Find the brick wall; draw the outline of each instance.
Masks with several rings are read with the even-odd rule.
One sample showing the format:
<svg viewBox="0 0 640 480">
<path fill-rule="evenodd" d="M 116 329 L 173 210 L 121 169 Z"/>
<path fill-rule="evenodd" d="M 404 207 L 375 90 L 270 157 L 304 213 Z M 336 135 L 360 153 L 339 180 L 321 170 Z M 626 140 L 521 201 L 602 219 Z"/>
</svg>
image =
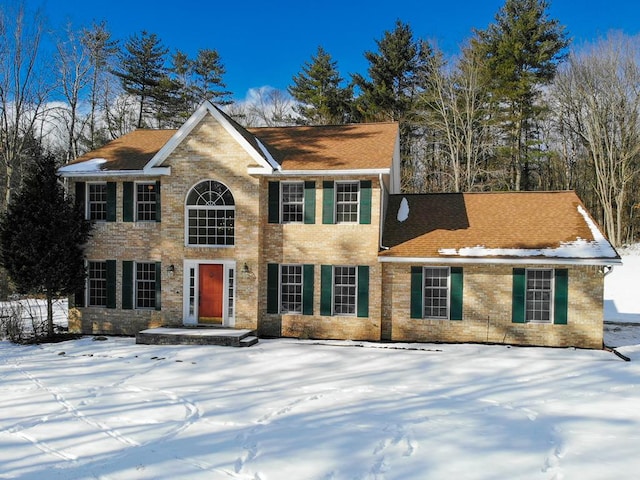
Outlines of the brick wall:
<svg viewBox="0 0 640 480">
<path fill-rule="evenodd" d="M 481 342 L 564 347 L 571 346 L 590 348 L 601 348 L 603 337 L 603 277 L 596 266 L 568 266 L 568 325 L 526 323 L 522 324 L 512 323 L 511 318 L 513 265 L 464 265 L 463 321 L 410 318 L 410 305 L 411 285 L 410 264 L 385 263 L 383 271 L 386 295 L 382 323 L 389 330 L 393 341 L 454 342 Z M 551 265 L 535 268 L 555 268 Z"/>
<path fill-rule="evenodd" d="M 286 181 L 304 180 L 316 182 L 316 207 L 315 224 L 269 224 L 266 214 L 261 216 L 261 228 L 264 234 L 260 275 L 267 278 L 267 263 L 314 264 L 314 298 L 313 315 L 278 315 L 266 313 L 266 282 L 260 282 L 260 334 L 267 336 L 302 337 L 307 338 L 329 338 L 379 340 L 381 324 L 381 277 L 382 269 L 377 257 L 379 243 L 380 193 L 378 178 L 318 177 L 291 178 L 287 176 Z M 340 265 L 369 266 L 369 316 L 365 318 L 350 316 L 320 316 L 321 278 L 321 265 Z M 372 180 L 371 224 L 322 224 L 323 198 L 322 182 L 334 180 L 363 180 Z M 262 179 L 262 210 L 267 211 L 267 199 L 268 179 Z"/>
</svg>

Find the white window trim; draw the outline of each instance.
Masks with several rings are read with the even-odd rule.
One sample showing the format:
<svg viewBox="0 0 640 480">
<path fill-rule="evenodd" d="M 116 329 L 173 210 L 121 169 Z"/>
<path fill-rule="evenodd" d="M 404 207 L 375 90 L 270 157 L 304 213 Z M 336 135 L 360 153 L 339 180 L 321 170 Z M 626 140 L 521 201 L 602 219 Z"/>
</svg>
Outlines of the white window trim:
<svg viewBox="0 0 640 480">
<path fill-rule="evenodd" d="M 527 268 L 525 271 L 525 323 L 536 324 L 555 324 L 555 313 L 554 309 L 555 303 L 555 269 L 551 268 Z M 548 271 L 551 273 L 550 284 L 549 314 L 549 321 L 535 320 L 527 320 L 528 305 L 529 301 L 527 297 L 528 291 L 528 280 L 530 271 Z"/>
<path fill-rule="evenodd" d="M 304 181 L 282 181 L 279 186 L 281 191 L 279 192 L 280 198 L 279 206 L 280 222 L 282 224 L 304 224 L 305 204 L 305 198 Z M 302 186 L 302 221 L 284 221 L 284 203 L 283 188 L 285 184 L 288 185 L 297 184 Z"/>
<path fill-rule="evenodd" d="M 357 317 L 358 311 L 358 286 L 359 282 L 358 273 L 358 265 L 333 265 L 332 268 L 332 311 L 332 316 L 349 317 Z M 336 313 L 336 297 L 335 293 L 336 283 L 336 273 L 335 275 L 336 268 L 353 268 L 355 272 L 355 279 L 356 281 L 354 287 L 355 287 L 354 304 L 354 313 Z"/>
<path fill-rule="evenodd" d="M 197 325 L 199 314 L 198 310 L 199 290 L 199 265 L 205 264 L 209 265 L 214 264 L 218 264 L 223 265 L 223 326 L 235 327 L 235 317 L 237 310 L 238 282 L 240 275 L 236 267 L 236 260 L 230 260 L 194 259 L 194 260 L 183 260 L 183 325 Z M 190 278 L 189 273 L 192 267 L 194 271 L 195 286 L 194 297 L 195 306 L 193 316 L 189 311 L 189 292 L 190 286 L 189 282 Z M 234 316 L 229 316 L 229 272 L 233 269 L 234 279 L 234 294 L 232 300 Z"/>
<path fill-rule="evenodd" d="M 148 311 L 155 310 L 158 304 L 158 300 L 157 295 L 154 299 L 154 305 L 150 307 L 138 307 L 138 287 L 137 266 L 142 264 L 151 265 L 154 270 L 154 276 L 155 274 L 156 261 L 133 261 L 133 309 L 135 310 Z M 156 290 L 158 278 L 154 278 L 154 290 Z"/>
<path fill-rule="evenodd" d="M 279 264 L 278 267 L 278 310 L 280 314 L 289 315 L 302 315 L 304 310 L 304 264 L 288 264 Z M 283 311 L 282 306 L 282 266 L 291 267 L 300 267 L 301 283 L 300 281 L 301 290 L 300 312 L 290 311 Z"/>
<path fill-rule="evenodd" d="M 90 185 L 104 185 L 105 189 L 105 197 L 108 195 L 107 190 L 107 181 L 94 181 L 86 183 L 85 200 L 85 219 L 90 220 L 94 222 L 98 222 L 102 223 L 107 221 L 106 216 L 107 218 L 108 202 L 108 198 L 105 198 L 105 215 L 105 219 L 91 219 L 91 211 L 90 192 Z"/>
<path fill-rule="evenodd" d="M 451 300 L 451 271 L 450 267 L 434 266 L 424 266 L 422 273 L 422 318 L 430 320 L 450 320 Z M 447 273 L 447 306 L 446 317 L 434 316 L 426 316 L 425 311 L 427 306 L 426 303 L 426 281 L 427 277 L 426 272 L 427 269 L 446 269 Z"/>
<path fill-rule="evenodd" d="M 158 209 L 157 211 L 158 202 L 157 200 L 159 192 L 156 190 L 156 199 L 155 203 L 156 207 L 156 219 L 150 220 L 139 220 L 138 215 L 138 204 L 139 206 L 138 197 L 138 185 L 153 185 L 156 189 L 156 181 L 135 181 L 134 184 L 134 190 L 133 194 L 134 198 L 133 212 L 134 218 L 134 222 L 143 223 L 153 223 L 157 222 Z"/>
<path fill-rule="evenodd" d="M 88 308 L 106 308 L 106 302 L 107 300 L 105 296 L 105 305 L 94 305 L 89 302 L 91 297 L 90 292 L 90 286 L 89 265 L 91 263 L 105 263 L 105 273 L 106 275 L 107 264 L 106 266 L 107 260 L 99 260 L 91 259 L 85 261 L 85 266 L 87 274 L 85 282 L 85 306 Z M 108 279 L 105 278 L 105 295 L 109 295 L 108 294 Z"/>
<path fill-rule="evenodd" d="M 352 225 L 360 223 L 361 208 L 360 204 L 361 198 L 361 186 L 359 180 L 341 180 L 334 182 L 334 214 L 335 224 L 343 224 Z M 358 189 L 357 194 L 357 201 L 356 199 L 357 210 L 356 221 L 338 221 L 338 184 L 356 184 Z"/>
<path fill-rule="evenodd" d="M 235 196 L 229 187 L 224 183 L 217 180 L 209 179 L 205 179 L 197 182 L 190 187 L 185 196 L 184 205 L 184 246 L 191 248 L 203 248 L 207 249 L 216 248 L 222 249 L 235 248 L 236 244 L 236 213 Z M 190 209 L 207 210 L 233 210 L 234 214 L 234 241 L 232 245 L 227 245 L 193 244 L 189 243 L 189 213 Z M 230 206 L 226 205 L 222 206 L 194 205 L 188 205 L 188 197 L 195 187 L 206 181 L 213 181 L 224 185 L 230 192 L 234 200 L 234 205 Z"/>
</svg>

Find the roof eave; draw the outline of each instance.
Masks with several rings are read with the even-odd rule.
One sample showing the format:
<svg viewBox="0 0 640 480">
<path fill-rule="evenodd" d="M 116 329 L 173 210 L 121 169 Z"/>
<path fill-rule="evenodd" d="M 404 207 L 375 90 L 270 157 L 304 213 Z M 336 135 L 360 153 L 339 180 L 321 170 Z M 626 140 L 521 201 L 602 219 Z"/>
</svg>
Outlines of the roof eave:
<svg viewBox="0 0 640 480">
<path fill-rule="evenodd" d="M 290 176 L 342 176 L 365 175 L 372 175 L 389 174 L 391 170 L 390 168 L 381 168 L 377 169 L 355 169 L 333 170 L 329 169 L 307 170 L 288 170 L 284 169 L 277 171 L 277 175 Z"/>
<path fill-rule="evenodd" d="M 152 167 L 148 168 L 146 167 L 141 170 L 103 170 L 59 172 L 60 177 L 67 178 L 107 177 L 145 177 L 166 176 L 171 174 L 171 167 Z"/>
<path fill-rule="evenodd" d="M 617 258 L 602 257 L 598 258 L 574 258 L 552 257 L 444 257 L 407 257 L 379 255 L 377 260 L 381 263 L 414 263 L 419 264 L 423 263 L 434 264 L 497 264 L 538 265 L 560 265 L 601 266 L 622 265 L 622 261 L 619 257 Z"/>
</svg>

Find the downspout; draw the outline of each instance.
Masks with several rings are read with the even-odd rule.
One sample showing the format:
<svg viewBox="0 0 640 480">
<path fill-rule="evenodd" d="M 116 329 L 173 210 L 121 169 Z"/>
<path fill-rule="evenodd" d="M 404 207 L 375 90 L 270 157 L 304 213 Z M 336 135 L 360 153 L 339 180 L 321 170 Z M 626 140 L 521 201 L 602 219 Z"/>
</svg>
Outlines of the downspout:
<svg viewBox="0 0 640 480">
<path fill-rule="evenodd" d="M 388 195 L 382 177 L 382 172 L 379 175 L 379 181 L 381 194 L 380 209 L 380 214 L 379 241 L 379 250 L 387 250 L 390 248 L 383 245 L 382 242 L 384 228 L 386 215 L 386 206 L 388 199 Z"/>
</svg>

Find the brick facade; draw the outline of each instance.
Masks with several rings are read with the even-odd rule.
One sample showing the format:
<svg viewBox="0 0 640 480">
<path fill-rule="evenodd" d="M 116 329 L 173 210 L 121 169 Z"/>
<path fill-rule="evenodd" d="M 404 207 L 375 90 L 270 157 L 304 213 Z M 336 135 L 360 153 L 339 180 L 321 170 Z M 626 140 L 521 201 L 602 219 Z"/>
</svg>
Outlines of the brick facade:
<svg viewBox="0 0 640 480">
<path fill-rule="evenodd" d="M 142 177 L 104 174 L 71 178 L 70 189 L 74 192 L 74 181 L 116 183 L 116 222 L 96 222 L 86 253 L 89 261 L 115 260 L 115 308 L 89 307 L 71 308 L 69 326 L 71 331 L 93 334 L 99 333 L 132 335 L 145 328 L 160 326 L 178 326 L 191 322 L 190 297 L 198 286 L 190 283 L 192 273 L 200 264 L 223 263 L 226 274 L 233 271 L 233 314 L 225 316 L 226 325 L 257 330 L 261 336 L 331 339 L 384 340 L 415 342 L 476 342 L 597 348 L 602 346 L 603 322 L 602 318 L 603 276 L 596 266 L 568 266 L 568 273 L 568 325 L 515 323 L 511 321 L 513 265 L 483 263 L 464 265 L 463 320 L 411 319 L 411 266 L 418 264 L 379 261 L 380 234 L 389 179 L 396 175 L 392 167 L 386 175 L 366 173 L 283 175 L 278 172 L 268 175 L 248 173 L 248 169 L 257 166 L 256 161 L 220 121 L 206 114 L 159 166 L 171 169 L 164 175 Z M 186 198 L 193 187 L 204 180 L 213 180 L 228 187 L 235 201 L 235 245 L 221 247 L 187 247 L 185 239 Z M 366 315 L 335 315 L 322 312 L 322 266 L 351 266 L 368 269 L 368 309 Z M 269 265 L 313 265 L 312 306 L 303 314 L 268 313 L 268 273 Z M 323 220 L 325 193 L 324 182 L 362 181 L 371 186 L 370 223 L 327 224 Z M 315 185 L 315 221 L 311 223 L 269 223 L 269 196 L 270 182 L 303 182 Z M 123 309 L 123 262 L 159 262 L 161 279 L 161 306 L 158 310 L 142 309 Z M 161 222 L 125 222 L 123 216 L 124 182 L 160 181 Z M 380 179 L 388 183 L 382 189 Z"/>
</svg>

